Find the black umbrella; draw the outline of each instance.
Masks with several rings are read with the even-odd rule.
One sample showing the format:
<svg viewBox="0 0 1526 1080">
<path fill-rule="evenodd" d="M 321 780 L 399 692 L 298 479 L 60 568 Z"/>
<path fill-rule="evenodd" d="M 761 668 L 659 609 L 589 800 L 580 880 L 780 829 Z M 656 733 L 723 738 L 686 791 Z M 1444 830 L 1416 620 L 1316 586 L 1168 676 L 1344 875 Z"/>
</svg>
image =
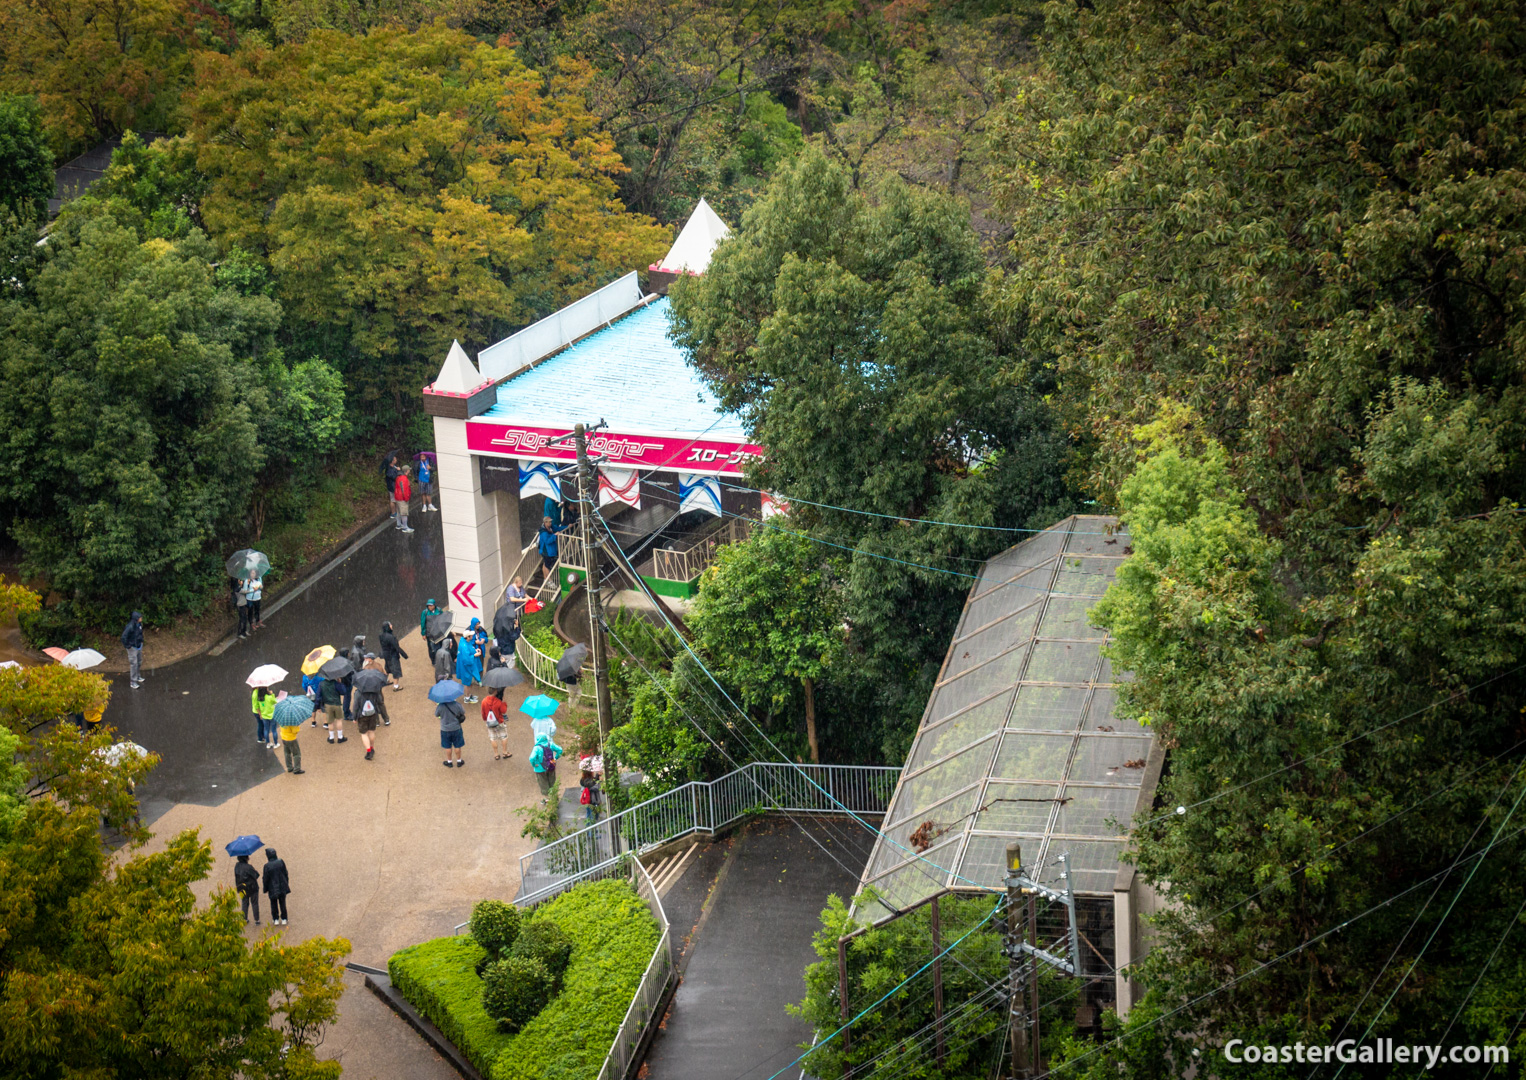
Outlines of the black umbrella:
<svg viewBox="0 0 1526 1080">
<path fill-rule="evenodd" d="M 355 669 L 349 660 L 342 656 L 337 656 L 322 665 L 319 671 L 324 677 L 333 680 L 340 680 L 355 673 Z"/>
<path fill-rule="evenodd" d="M 426 623 L 426 634 L 432 640 L 438 641 L 444 638 L 451 630 L 454 619 L 454 611 L 447 609 L 428 616 Z"/>
<path fill-rule="evenodd" d="M 353 682 L 354 689 L 363 692 L 371 692 L 380 691 L 387 682 L 387 677 L 382 671 L 366 668 L 356 673 Z"/>
<path fill-rule="evenodd" d="M 507 688 L 519 685 L 525 682 L 524 676 L 515 669 L 505 666 L 501 666 L 486 673 L 481 680 L 484 685 L 497 689 Z"/>
<path fill-rule="evenodd" d="M 557 678 L 565 683 L 580 677 L 582 666 L 588 655 L 588 647 L 582 643 L 576 643 L 568 648 L 557 662 L 556 669 Z"/>
<path fill-rule="evenodd" d="M 496 611 L 493 618 L 493 634 L 495 638 L 503 639 L 511 636 L 514 623 L 519 620 L 518 607 L 512 603 L 506 603 Z"/>
</svg>

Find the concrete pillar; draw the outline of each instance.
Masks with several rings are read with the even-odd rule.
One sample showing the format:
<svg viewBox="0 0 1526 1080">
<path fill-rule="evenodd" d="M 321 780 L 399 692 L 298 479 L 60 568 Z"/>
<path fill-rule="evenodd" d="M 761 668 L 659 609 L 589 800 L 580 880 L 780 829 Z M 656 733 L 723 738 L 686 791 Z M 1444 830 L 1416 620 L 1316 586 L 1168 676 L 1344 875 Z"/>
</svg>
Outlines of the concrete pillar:
<svg viewBox="0 0 1526 1080">
<path fill-rule="evenodd" d="M 480 471 L 473 456 L 467 449 L 465 419 L 433 416 L 437 457 L 440 514 L 446 567 L 445 596 L 439 598 L 457 612 L 457 629 L 464 628 L 473 616 L 491 621 L 491 606 L 504 584 L 500 556 L 499 493 L 482 493 Z M 517 529 L 517 505 L 514 524 Z"/>
</svg>

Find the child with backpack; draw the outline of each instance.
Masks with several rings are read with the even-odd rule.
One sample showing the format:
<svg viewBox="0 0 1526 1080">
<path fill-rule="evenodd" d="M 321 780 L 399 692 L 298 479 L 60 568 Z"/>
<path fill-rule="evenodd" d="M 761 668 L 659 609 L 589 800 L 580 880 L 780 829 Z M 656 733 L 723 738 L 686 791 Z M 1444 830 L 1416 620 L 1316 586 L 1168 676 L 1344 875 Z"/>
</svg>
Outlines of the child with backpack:
<svg viewBox="0 0 1526 1080">
<path fill-rule="evenodd" d="M 585 808 L 585 822 L 592 823 L 598 820 L 602 794 L 596 775 L 588 769 L 584 769 L 581 774 L 580 783 L 582 790 L 580 794 L 580 802 Z"/>
</svg>

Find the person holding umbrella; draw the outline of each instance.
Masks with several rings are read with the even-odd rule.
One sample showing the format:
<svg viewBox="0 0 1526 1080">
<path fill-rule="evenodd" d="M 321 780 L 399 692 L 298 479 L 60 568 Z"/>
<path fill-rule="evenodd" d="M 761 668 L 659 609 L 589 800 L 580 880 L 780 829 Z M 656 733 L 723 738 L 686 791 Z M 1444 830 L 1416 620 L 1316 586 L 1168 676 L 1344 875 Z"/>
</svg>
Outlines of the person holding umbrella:
<svg viewBox="0 0 1526 1080">
<path fill-rule="evenodd" d="M 351 673 L 341 680 L 341 689 L 346 720 L 353 720 L 358 712 L 358 706 L 352 709 L 353 678 L 355 673 L 363 668 L 365 661 L 365 635 L 354 635 L 352 647 L 345 655 L 351 667 Z"/>
<path fill-rule="evenodd" d="M 449 638 L 454 619 L 454 613 L 451 609 L 435 610 L 435 603 L 432 599 L 421 614 L 421 632 L 428 644 L 432 664 L 441 645 Z M 454 653 L 452 653 L 452 663 L 454 663 Z"/>
<path fill-rule="evenodd" d="M 277 698 L 274 691 L 269 688 L 286 677 L 287 672 L 276 664 L 265 664 L 255 669 L 246 680 L 246 684 L 254 688 L 251 700 L 251 707 L 257 721 L 257 740 L 273 751 L 276 747 L 276 727 L 273 717 Z"/>
<path fill-rule="evenodd" d="M 249 629 L 252 632 L 265 627 L 260 615 L 260 611 L 263 589 L 261 577 L 251 577 L 245 587 L 247 598 Z"/>
<path fill-rule="evenodd" d="M 300 746 L 297 742 L 302 721 L 313 715 L 313 703 L 306 696 L 290 697 L 284 691 L 279 694 L 274 711 L 274 720 L 279 731 L 286 769 L 289 773 L 302 774 Z"/>
<path fill-rule="evenodd" d="M 548 735 L 541 734 L 536 736 L 535 744 L 530 755 L 530 762 L 535 772 L 540 791 L 543 796 L 550 794 L 556 779 L 555 770 L 557 760 L 563 752 L 562 748 L 553 742 Z"/>
<path fill-rule="evenodd" d="M 315 728 L 318 722 L 316 716 L 321 710 L 320 694 L 323 678 L 320 672 L 321 666 L 336 655 L 334 647 L 325 645 L 314 648 L 307 654 L 301 666 L 303 691 L 315 707 L 312 723 Z"/>
<path fill-rule="evenodd" d="M 586 644 L 579 642 L 568 647 L 556 663 L 556 675 L 569 689 L 569 705 L 575 705 L 580 698 L 582 669 L 589 652 Z"/>
<path fill-rule="evenodd" d="M 355 674 L 354 681 L 356 694 L 355 705 L 355 717 L 365 750 L 366 760 L 374 760 L 374 746 L 372 734 L 375 730 L 378 717 L 384 718 L 390 723 L 381 694 L 382 689 L 386 684 L 386 676 L 379 668 L 368 666 Z"/>
<path fill-rule="evenodd" d="M 324 678 L 319 687 L 319 699 L 326 717 L 324 725 L 330 744 L 347 742 L 343 730 L 344 714 L 341 681 L 346 673 L 351 670 L 347 660 L 337 657 L 326 663 L 320 671 Z"/>
<path fill-rule="evenodd" d="M 250 908 L 253 907 L 254 925 L 261 925 L 259 906 L 259 874 L 249 863 L 249 855 L 241 854 L 236 857 L 234 872 L 235 889 L 239 893 L 241 908 L 247 925 L 249 920 Z"/>
<path fill-rule="evenodd" d="M 390 621 L 386 621 L 382 625 L 379 641 L 384 669 L 392 684 L 394 691 L 400 691 L 402 687 L 402 678 L 401 659 L 407 659 L 407 654 L 402 649 Z"/>
<path fill-rule="evenodd" d="M 440 744 L 445 751 L 444 768 L 463 767 L 462 751 L 464 740 L 462 728 L 465 714 L 459 700 L 463 694 L 460 683 L 446 679 L 436 683 L 429 692 L 429 699 L 437 703 L 436 714 L 440 721 Z"/>
</svg>

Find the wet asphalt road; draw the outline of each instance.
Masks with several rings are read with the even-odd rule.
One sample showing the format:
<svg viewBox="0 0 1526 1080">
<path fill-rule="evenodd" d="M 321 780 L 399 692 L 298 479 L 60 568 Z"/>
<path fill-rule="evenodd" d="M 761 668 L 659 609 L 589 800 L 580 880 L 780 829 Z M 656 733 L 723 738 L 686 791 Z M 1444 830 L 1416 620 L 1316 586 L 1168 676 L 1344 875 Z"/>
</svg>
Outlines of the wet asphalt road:
<svg viewBox="0 0 1526 1080">
<path fill-rule="evenodd" d="M 410 515 L 415 531 L 410 537 L 388 528 L 267 619 L 266 626 L 218 656 L 203 654 L 160 669 L 149 669 L 141 689 L 131 690 L 125 675 L 112 677 L 112 696 L 105 717 L 122 735 L 160 755 L 163 760 L 138 790 L 144 823 L 150 823 L 178 802 L 215 805 L 282 772 L 280 758 L 263 749 L 256 736 L 246 677 L 258 664 L 276 663 L 291 673 L 276 689 L 300 690 L 300 663 L 311 648 L 327 644 L 343 652 L 357 633 L 365 633 L 367 651 L 377 651 L 382 621 L 390 619 L 400 640 L 417 627 L 420 610 L 428 598 L 447 599 L 439 513 Z"/>
</svg>

